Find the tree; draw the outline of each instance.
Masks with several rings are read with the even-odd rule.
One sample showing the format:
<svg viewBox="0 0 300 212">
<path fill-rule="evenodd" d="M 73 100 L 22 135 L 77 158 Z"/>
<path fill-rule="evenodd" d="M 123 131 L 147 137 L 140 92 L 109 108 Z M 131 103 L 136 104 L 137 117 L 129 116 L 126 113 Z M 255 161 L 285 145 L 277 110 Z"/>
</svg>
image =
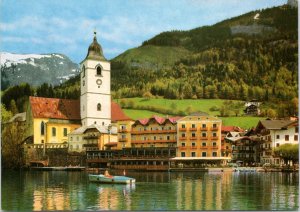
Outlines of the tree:
<svg viewBox="0 0 300 212">
<path fill-rule="evenodd" d="M 13 116 L 10 110 L 9 112 L 5 107 L 4 104 L 1 104 L 1 122 L 4 123 L 8 121 L 9 121 L 9 119 Z"/>
<path fill-rule="evenodd" d="M 18 113 L 18 109 L 16 105 L 16 103 L 14 99 L 13 98 L 10 102 L 10 110 L 12 113 L 14 115 Z"/>
<path fill-rule="evenodd" d="M 154 96 L 148 91 L 144 93 L 143 96 L 145 98 L 148 100 Z"/>
<path fill-rule="evenodd" d="M 8 168 L 19 168 L 23 166 L 24 165 L 23 150 L 22 146 L 24 141 L 25 129 L 24 125 L 19 123 L 20 122 L 12 122 L 14 123 L 4 124 L 1 136 L 2 144 L 1 146 L 2 150 L 2 163 L 3 167 Z"/>
<path fill-rule="evenodd" d="M 298 144 L 284 144 L 280 146 L 275 148 L 274 151 L 275 155 L 281 157 L 284 161 L 287 165 L 290 160 L 294 163 L 293 164 L 298 162 L 299 160 L 299 148 Z"/>
</svg>

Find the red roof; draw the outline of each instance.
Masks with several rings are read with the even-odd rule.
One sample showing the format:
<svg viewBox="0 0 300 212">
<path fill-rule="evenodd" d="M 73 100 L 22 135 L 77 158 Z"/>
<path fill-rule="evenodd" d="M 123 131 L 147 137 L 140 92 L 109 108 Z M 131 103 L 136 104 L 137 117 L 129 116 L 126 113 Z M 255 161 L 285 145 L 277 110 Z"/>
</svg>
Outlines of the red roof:
<svg viewBox="0 0 300 212">
<path fill-rule="evenodd" d="M 78 100 L 61 99 L 55 98 L 33 97 L 31 96 L 29 99 L 31 107 L 33 117 L 36 118 L 52 118 L 56 119 L 75 120 L 79 120 L 81 119 L 80 114 L 80 101 Z M 117 103 L 113 102 L 111 102 L 111 121 L 132 120 L 127 116 L 125 115 L 121 108 Z"/>
<path fill-rule="evenodd" d="M 151 121 L 153 121 L 161 125 L 161 124 L 165 124 L 168 120 L 169 121 L 174 124 L 175 123 L 176 123 L 178 119 L 183 118 L 181 117 L 173 117 L 167 118 L 156 116 L 155 115 L 150 118 L 140 119 L 135 121 L 137 122 L 133 123 L 136 125 L 137 124 L 146 125 Z"/>
<path fill-rule="evenodd" d="M 123 111 L 120 106 L 116 103 L 115 102 L 111 102 L 111 120 L 112 122 L 117 121 L 119 121 L 132 120 L 132 119 L 125 115 Z"/>
<path fill-rule="evenodd" d="M 52 98 L 36 97 L 32 97 L 32 95 L 29 99 L 31 107 L 33 117 L 36 118 L 50 118 L 59 119 L 76 120 L 80 120 L 80 104 L 79 100 L 74 100 L 62 99 Z"/>
<path fill-rule="evenodd" d="M 234 126 L 222 126 L 221 129 L 222 132 L 243 132 L 244 130 L 238 127 Z"/>
</svg>

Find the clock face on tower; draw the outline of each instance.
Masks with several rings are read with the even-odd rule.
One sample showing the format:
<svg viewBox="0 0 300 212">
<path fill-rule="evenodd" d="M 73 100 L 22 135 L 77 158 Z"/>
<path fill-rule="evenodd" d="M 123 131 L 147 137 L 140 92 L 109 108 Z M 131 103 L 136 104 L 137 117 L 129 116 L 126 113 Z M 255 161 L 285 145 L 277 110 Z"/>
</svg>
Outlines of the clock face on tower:
<svg viewBox="0 0 300 212">
<path fill-rule="evenodd" d="M 102 80 L 101 79 L 97 79 L 96 81 L 97 85 L 101 85 L 102 84 Z"/>
</svg>

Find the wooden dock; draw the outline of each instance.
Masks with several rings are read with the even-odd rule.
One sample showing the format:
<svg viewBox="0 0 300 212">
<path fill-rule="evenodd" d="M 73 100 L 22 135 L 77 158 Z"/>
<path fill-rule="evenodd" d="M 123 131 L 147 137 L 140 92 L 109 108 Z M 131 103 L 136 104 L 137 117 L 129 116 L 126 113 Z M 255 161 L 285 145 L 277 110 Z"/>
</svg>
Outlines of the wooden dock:
<svg viewBox="0 0 300 212">
<path fill-rule="evenodd" d="M 86 167 L 30 167 L 30 170 L 45 171 L 85 171 Z"/>
</svg>

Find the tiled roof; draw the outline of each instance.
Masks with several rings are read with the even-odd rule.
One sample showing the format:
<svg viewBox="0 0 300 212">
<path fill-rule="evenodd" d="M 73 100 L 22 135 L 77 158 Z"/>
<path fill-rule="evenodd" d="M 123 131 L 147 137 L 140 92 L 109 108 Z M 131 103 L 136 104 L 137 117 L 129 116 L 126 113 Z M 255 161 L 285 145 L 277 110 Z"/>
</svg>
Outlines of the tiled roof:
<svg viewBox="0 0 300 212">
<path fill-rule="evenodd" d="M 125 115 L 123 111 L 120 106 L 116 103 L 115 102 L 111 102 L 111 120 L 112 122 L 117 121 L 119 121 L 132 120 L 132 119 Z"/>
<path fill-rule="evenodd" d="M 168 120 L 169 121 L 174 124 L 181 118 L 183 117 L 169 117 L 167 118 L 156 116 L 155 115 L 150 118 L 136 120 L 134 124 L 136 125 L 137 124 L 146 125 L 151 121 L 153 121 L 161 125 L 161 124 L 165 124 Z"/>
<path fill-rule="evenodd" d="M 292 124 L 297 123 L 297 121 L 285 120 L 272 120 L 266 119 L 268 120 L 261 120 L 260 122 L 265 128 L 270 130 L 275 129 L 280 129 L 285 128 Z"/>
<path fill-rule="evenodd" d="M 238 127 L 234 126 L 222 126 L 221 129 L 222 132 L 244 132 L 244 130 Z"/>
<path fill-rule="evenodd" d="M 56 119 L 75 120 L 79 120 L 81 119 L 80 114 L 80 101 L 78 100 L 73 100 L 53 98 L 35 97 L 31 96 L 29 99 L 32 110 L 32 114 L 34 118 L 51 118 Z M 117 103 L 113 102 L 111 102 L 111 120 L 113 121 L 131 120 L 128 116 L 125 115 L 121 108 Z"/>
<path fill-rule="evenodd" d="M 62 99 L 52 98 L 36 97 L 32 97 L 32 95 L 29 99 L 31 107 L 33 117 L 36 118 L 53 118 L 57 119 L 74 120 L 80 120 L 80 104 L 79 100 L 74 100 Z"/>
</svg>

